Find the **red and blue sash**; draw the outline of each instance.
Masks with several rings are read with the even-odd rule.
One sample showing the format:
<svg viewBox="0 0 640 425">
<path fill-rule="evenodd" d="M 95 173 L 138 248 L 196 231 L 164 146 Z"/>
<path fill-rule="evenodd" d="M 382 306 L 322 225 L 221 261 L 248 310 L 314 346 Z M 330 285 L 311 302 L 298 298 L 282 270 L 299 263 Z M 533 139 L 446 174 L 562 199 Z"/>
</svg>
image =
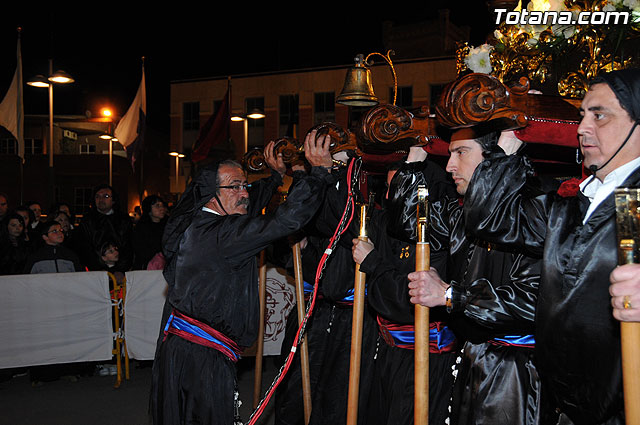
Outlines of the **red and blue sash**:
<svg viewBox="0 0 640 425">
<path fill-rule="evenodd" d="M 415 329 L 413 325 L 402 325 L 391 322 L 379 316 L 378 315 L 379 333 L 388 345 L 406 349 L 414 350 L 415 340 Z M 445 325 L 441 322 L 431 322 L 430 325 L 429 337 L 430 345 L 429 349 L 430 353 L 440 353 L 454 351 L 456 339 L 453 332 Z"/>
<path fill-rule="evenodd" d="M 197 320 L 187 316 L 174 309 L 168 320 L 164 330 L 164 340 L 169 333 L 174 334 L 184 339 L 200 345 L 216 349 L 224 354 L 233 362 L 237 362 L 240 357 L 240 349 L 235 342 L 223 334 L 209 326 Z"/>
</svg>

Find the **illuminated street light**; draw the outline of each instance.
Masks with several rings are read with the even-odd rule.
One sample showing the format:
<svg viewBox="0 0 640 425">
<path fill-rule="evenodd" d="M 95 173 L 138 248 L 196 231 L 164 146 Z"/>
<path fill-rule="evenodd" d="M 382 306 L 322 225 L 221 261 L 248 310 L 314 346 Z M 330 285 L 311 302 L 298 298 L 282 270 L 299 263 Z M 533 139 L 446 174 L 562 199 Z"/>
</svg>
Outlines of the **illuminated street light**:
<svg viewBox="0 0 640 425">
<path fill-rule="evenodd" d="M 231 121 L 237 122 L 244 121 L 244 153 L 246 154 L 248 151 L 248 118 L 253 119 L 261 119 L 265 118 L 265 114 L 258 108 L 254 108 L 250 113 L 246 115 L 240 114 L 235 114 L 230 117 Z"/>
<path fill-rule="evenodd" d="M 179 159 L 185 157 L 185 155 L 181 153 L 174 151 L 169 153 L 170 156 L 174 156 L 175 158 L 175 183 L 176 193 L 180 192 L 179 187 Z"/>
<path fill-rule="evenodd" d="M 53 96 L 53 83 L 59 83 L 64 84 L 69 83 L 73 83 L 74 79 L 65 72 L 60 70 L 53 74 L 53 60 L 49 58 L 49 77 L 47 78 L 41 75 L 38 75 L 26 83 L 29 85 L 35 87 L 47 87 L 49 96 L 49 172 L 50 198 L 51 206 L 55 201 L 55 189 L 53 163 Z"/>
</svg>

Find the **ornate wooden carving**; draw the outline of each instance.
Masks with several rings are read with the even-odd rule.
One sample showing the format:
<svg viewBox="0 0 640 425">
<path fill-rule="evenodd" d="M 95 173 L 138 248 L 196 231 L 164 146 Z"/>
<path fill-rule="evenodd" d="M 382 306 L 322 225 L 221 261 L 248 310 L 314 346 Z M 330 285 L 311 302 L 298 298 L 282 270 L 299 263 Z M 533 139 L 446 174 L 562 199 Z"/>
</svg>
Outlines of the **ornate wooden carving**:
<svg viewBox="0 0 640 425">
<path fill-rule="evenodd" d="M 356 149 L 355 137 L 335 123 L 324 123 L 313 127 L 309 131 L 317 130 L 316 139 L 328 133 L 331 137 L 330 152 L 334 153 L 345 150 L 352 149 Z M 302 159 L 304 155 L 303 144 L 296 139 L 291 137 L 285 137 L 275 140 L 274 152 L 282 155 L 284 163 L 290 165 Z M 264 171 L 267 167 L 263 148 L 256 147 L 247 152 L 243 158 L 245 169 L 254 172 Z"/>
<path fill-rule="evenodd" d="M 429 118 L 427 109 L 423 108 L 419 110 L 414 114 L 394 105 L 382 104 L 373 108 L 367 112 L 357 130 L 357 136 L 358 146 L 363 152 L 377 154 L 386 154 L 403 150 L 407 150 L 410 146 L 427 143 L 430 136 L 435 135 L 435 121 Z"/>
<path fill-rule="evenodd" d="M 526 126 L 526 117 L 524 111 L 514 109 L 511 104 L 511 95 L 526 95 L 529 88 L 527 79 L 522 79 L 511 90 L 502 84 L 498 79 L 490 75 L 478 73 L 472 73 L 464 76 L 447 85 L 436 106 L 436 114 L 439 122 L 446 127 L 453 128 L 467 127 L 479 124 L 490 125 L 499 121 L 501 129 L 512 129 Z"/>
</svg>

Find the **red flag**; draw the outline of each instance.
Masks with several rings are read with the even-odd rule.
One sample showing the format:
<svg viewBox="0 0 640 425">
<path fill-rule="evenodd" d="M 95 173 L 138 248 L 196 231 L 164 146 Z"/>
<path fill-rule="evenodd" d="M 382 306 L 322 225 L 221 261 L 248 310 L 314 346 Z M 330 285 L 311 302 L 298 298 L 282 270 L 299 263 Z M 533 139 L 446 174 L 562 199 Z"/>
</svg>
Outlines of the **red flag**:
<svg viewBox="0 0 640 425">
<path fill-rule="evenodd" d="M 230 134 L 230 119 L 229 96 L 229 90 L 228 90 L 219 108 L 207 121 L 201 128 L 197 139 L 194 145 L 191 158 L 194 163 L 201 162 L 207 158 L 213 146 L 229 140 Z"/>
</svg>

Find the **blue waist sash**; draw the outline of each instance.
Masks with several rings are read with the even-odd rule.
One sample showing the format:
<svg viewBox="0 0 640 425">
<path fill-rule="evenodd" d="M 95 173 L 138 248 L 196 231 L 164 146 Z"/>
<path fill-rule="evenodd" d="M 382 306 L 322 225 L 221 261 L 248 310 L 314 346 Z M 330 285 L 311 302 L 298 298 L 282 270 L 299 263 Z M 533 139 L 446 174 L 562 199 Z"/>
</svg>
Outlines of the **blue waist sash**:
<svg viewBox="0 0 640 425">
<path fill-rule="evenodd" d="M 528 348 L 535 348 L 535 339 L 533 335 L 508 335 L 499 338 L 495 338 L 489 341 L 494 345 L 513 346 Z"/>
</svg>

